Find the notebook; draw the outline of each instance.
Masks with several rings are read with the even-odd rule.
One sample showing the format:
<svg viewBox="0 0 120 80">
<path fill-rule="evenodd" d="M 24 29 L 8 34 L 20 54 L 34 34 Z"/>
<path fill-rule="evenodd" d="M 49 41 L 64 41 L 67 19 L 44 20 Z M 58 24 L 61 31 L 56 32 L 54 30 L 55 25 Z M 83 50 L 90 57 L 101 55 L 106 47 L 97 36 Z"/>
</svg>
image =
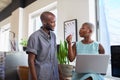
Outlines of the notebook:
<svg viewBox="0 0 120 80">
<path fill-rule="evenodd" d="M 98 56 L 98 54 L 94 55 L 90 55 L 92 54 L 88 55 L 84 54 L 86 55 L 77 55 L 76 59 L 76 63 L 75 70 L 77 73 L 95 73 L 106 74 L 108 66 L 108 64 L 110 60 L 110 55 L 103 54 L 99 54 Z"/>
</svg>

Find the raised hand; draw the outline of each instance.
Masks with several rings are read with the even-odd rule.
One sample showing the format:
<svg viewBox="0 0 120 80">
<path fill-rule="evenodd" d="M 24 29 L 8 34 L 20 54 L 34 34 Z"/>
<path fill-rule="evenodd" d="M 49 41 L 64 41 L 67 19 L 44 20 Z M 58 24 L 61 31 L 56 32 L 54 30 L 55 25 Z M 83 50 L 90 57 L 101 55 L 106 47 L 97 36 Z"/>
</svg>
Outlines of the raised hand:
<svg viewBox="0 0 120 80">
<path fill-rule="evenodd" d="M 68 43 L 68 44 L 72 43 L 72 35 L 69 35 L 66 39 L 66 40 Z"/>
</svg>

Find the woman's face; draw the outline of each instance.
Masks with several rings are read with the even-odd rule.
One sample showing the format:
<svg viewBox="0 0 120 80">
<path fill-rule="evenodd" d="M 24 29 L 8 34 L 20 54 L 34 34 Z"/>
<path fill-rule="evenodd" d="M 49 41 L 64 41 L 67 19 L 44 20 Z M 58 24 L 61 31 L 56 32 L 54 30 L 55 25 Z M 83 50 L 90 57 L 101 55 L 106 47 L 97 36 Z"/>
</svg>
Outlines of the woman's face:
<svg viewBox="0 0 120 80">
<path fill-rule="evenodd" d="M 90 35 L 90 30 L 88 26 L 89 25 L 82 25 L 82 26 L 79 31 L 80 38 L 81 37 L 86 37 Z"/>
</svg>

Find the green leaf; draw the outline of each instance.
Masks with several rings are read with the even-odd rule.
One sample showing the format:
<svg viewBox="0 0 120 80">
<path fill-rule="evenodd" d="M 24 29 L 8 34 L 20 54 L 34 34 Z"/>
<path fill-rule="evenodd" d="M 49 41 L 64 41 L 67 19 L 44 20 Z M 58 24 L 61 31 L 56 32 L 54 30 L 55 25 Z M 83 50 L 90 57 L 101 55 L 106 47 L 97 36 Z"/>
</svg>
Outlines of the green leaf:
<svg viewBox="0 0 120 80">
<path fill-rule="evenodd" d="M 67 55 L 68 57 L 68 49 L 67 42 L 65 41 L 62 42 L 60 39 L 60 43 L 59 47 L 58 51 L 59 50 L 57 55 L 58 61 L 60 64 L 69 64 L 69 61 Z"/>
<path fill-rule="evenodd" d="M 25 47 L 27 46 L 27 39 L 21 39 L 21 40 L 20 44 Z"/>
</svg>

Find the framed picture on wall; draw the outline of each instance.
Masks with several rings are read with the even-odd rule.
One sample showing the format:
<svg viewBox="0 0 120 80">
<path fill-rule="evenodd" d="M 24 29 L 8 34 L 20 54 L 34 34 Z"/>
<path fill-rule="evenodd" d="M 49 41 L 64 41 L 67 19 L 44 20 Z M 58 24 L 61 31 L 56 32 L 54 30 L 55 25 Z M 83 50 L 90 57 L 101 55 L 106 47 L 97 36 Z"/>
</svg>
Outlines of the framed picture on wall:
<svg viewBox="0 0 120 80">
<path fill-rule="evenodd" d="M 64 22 L 64 37 L 65 41 L 68 35 L 69 36 L 71 33 L 72 37 L 72 42 L 76 42 L 77 40 L 77 19 L 71 19 L 73 20 L 68 20 Z"/>
</svg>

